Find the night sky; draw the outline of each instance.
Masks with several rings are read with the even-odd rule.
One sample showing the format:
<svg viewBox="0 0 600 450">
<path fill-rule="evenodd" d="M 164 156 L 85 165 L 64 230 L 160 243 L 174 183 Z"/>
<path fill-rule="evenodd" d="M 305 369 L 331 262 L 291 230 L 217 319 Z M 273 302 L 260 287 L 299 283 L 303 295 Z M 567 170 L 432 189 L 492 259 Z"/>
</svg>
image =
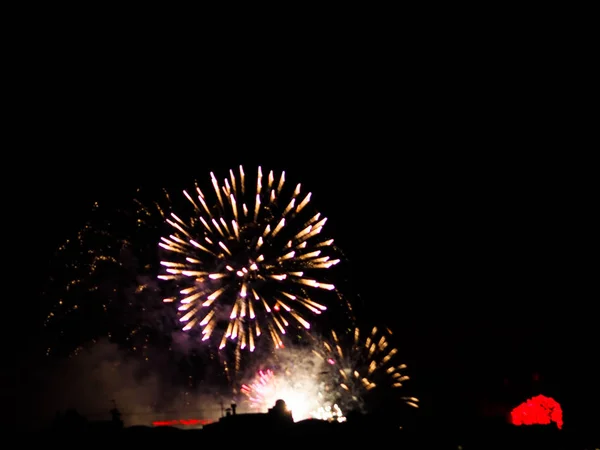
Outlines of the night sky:
<svg viewBox="0 0 600 450">
<path fill-rule="evenodd" d="M 326 229 L 348 257 L 342 266 L 348 280 L 344 288 L 361 298 L 367 319 L 388 324 L 394 330 L 413 375 L 411 387 L 422 400 L 422 415 L 461 422 L 481 414 L 483 404 L 517 403 L 540 392 L 556 398 L 573 417 L 583 418 L 585 409 L 598 398 L 593 353 L 598 344 L 591 250 L 591 202 L 585 161 L 576 161 L 569 152 L 571 132 L 549 118 L 501 100 L 501 93 L 466 98 L 446 92 L 415 75 L 406 97 L 376 87 L 349 94 L 332 77 L 326 85 L 339 87 L 331 93 L 320 85 L 319 96 L 304 84 L 291 94 L 262 102 L 258 91 L 244 96 L 239 86 L 211 109 L 195 101 L 182 101 L 183 90 L 146 96 L 141 87 L 130 97 L 121 85 L 121 97 L 109 95 L 110 88 L 100 85 L 92 94 L 68 96 L 67 104 L 52 112 L 60 94 L 42 94 L 37 116 L 44 116 L 30 143 L 44 151 L 29 172 L 28 196 L 36 205 L 21 208 L 30 221 L 25 231 L 36 235 L 35 245 L 41 286 L 54 248 L 81 225 L 93 201 L 113 201 L 135 186 L 187 186 L 195 179 L 208 185 L 210 170 L 220 174 L 233 167 L 285 170 L 289 180 L 302 183 L 313 193 L 313 202 L 329 219 Z M 39 348 L 41 314 L 29 330 L 29 352 Z M 534 99 L 525 103 L 544 109 Z"/>
<path fill-rule="evenodd" d="M 401 339 L 401 348 L 414 373 L 414 385 L 425 406 L 442 415 L 455 408 L 472 415 L 481 410 L 481 403 L 513 401 L 520 395 L 539 392 L 572 402 L 582 393 L 585 367 L 591 367 L 592 313 L 586 278 L 590 272 L 584 259 L 582 236 L 573 210 L 581 206 L 539 163 L 518 165 L 512 160 L 481 162 L 449 157 L 402 158 L 401 144 L 389 152 L 338 149 L 304 150 L 305 160 L 298 159 L 302 150 L 291 151 L 288 155 L 241 157 L 249 173 L 253 158 L 265 168 L 285 169 L 289 179 L 301 181 L 313 192 L 313 203 L 330 218 L 326 228 L 348 257 L 341 269 L 348 276 L 343 288 L 360 297 L 366 319 L 388 324 Z M 55 229 L 45 229 L 48 246 L 64 236 L 61 229 L 73 231 L 93 199 L 111 201 L 129 188 L 132 181 L 150 185 L 180 186 L 182 176 L 207 181 L 210 170 L 221 173 L 237 162 L 238 148 L 222 161 L 188 152 L 170 160 L 174 166 L 182 164 L 182 175 L 177 174 L 178 167 L 157 174 L 157 179 L 127 177 L 126 171 L 116 169 L 113 176 L 73 177 L 71 186 L 54 186 L 44 194 L 55 199 L 45 213 L 59 217 L 72 215 Z"/>
</svg>

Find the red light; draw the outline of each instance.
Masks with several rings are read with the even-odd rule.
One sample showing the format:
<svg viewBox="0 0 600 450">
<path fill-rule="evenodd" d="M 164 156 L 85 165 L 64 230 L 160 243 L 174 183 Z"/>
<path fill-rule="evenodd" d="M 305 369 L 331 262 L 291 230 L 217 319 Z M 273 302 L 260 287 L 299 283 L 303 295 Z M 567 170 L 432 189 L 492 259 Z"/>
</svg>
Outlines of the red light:
<svg viewBox="0 0 600 450">
<path fill-rule="evenodd" d="M 152 425 L 156 427 L 165 426 L 185 426 L 202 425 L 206 425 L 212 423 L 212 421 L 207 419 L 180 419 L 176 420 L 156 421 L 152 421 Z"/>
<path fill-rule="evenodd" d="M 562 429 L 563 423 L 562 410 L 559 403 L 553 399 L 542 395 L 539 395 L 530 399 L 516 407 L 511 412 L 511 423 L 514 425 L 531 425 L 535 424 L 546 425 L 555 422 L 558 429 Z"/>
</svg>

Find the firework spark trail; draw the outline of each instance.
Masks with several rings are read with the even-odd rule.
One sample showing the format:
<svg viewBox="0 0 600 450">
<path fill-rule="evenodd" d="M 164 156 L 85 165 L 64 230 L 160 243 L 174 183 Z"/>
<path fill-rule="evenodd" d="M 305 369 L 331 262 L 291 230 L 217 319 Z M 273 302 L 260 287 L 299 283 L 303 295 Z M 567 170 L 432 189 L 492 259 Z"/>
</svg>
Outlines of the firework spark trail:
<svg viewBox="0 0 600 450">
<path fill-rule="evenodd" d="M 351 409 L 348 405 L 355 404 L 362 406 L 365 394 L 382 383 L 392 388 L 399 388 L 410 378 L 402 373 L 406 368 L 406 364 L 397 364 L 395 361 L 398 350 L 390 345 L 389 336 L 393 333 L 388 329 L 381 331 L 375 326 L 370 332 L 364 333 L 358 328 L 354 328 L 353 332 L 338 336 L 335 331 L 331 331 L 330 339 L 323 340 L 320 346 L 313 350 L 326 364 L 328 374 L 339 386 L 338 394 L 342 408 Z M 401 397 L 410 406 L 418 408 L 418 399 L 414 397 Z"/>
<path fill-rule="evenodd" d="M 194 210 L 193 217 L 187 221 L 172 212 L 166 221 L 172 228 L 172 234 L 161 239 L 160 245 L 171 257 L 161 262 L 165 272 L 158 278 L 188 284 L 178 295 L 166 298 L 165 302 L 179 301 L 180 321 L 185 323 L 184 331 L 199 326 L 202 330 L 202 340 L 210 340 L 221 331 L 219 348 L 223 350 L 228 340 L 235 341 L 239 349 L 255 350 L 257 339 L 265 333 L 278 349 L 283 346 L 282 337 L 291 324 L 310 330 L 311 323 L 304 317 L 306 313 L 318 315 L 327 310 L 326 306 L 314 300 L 310 290 L 335 290 L 334 284 L 317 281 L 316 274 L 338 263 L 340 259 L 332 259 L 327 253 L 334 240 L 318 239 L 327 220 L 319 213 L 307 214 L 311 193 L 303 194 L 299 183 L 290 197 L 284 197 L 285 171 L 277 178 L 271 170 L 265 178 L 259 166 L 255 183 L 250 183 L 241 165 L 238 176 L 231 169 L 228 177 L 220 183 L 212 172 L 210 174 L 215 197 L 213 204 L 198 186 L 195 193 L 182 192 Z"/>
<path fill-rule="evenodd" d="M 268 369 L 258 371 L 253 381 L 248 384 L 242 385 L 241 393 L 246 396 L 252 410 L 260 412 L 266 412 L 275 405 L 276 401 L 282 399 L 292 413 L 295 421 L 313 418 L 330 421 L 335 420 L 341 422 L 346 420 L 341 410 L 337 404 L 329 404 L 325 402 L 317 381 L 315 377 L 311 375 L 300 377 L 296 374 L 282 374 L 276 375 L 274 371 Z"/>
<path fill-rule="evenodd" d="M 48 270 L 48 279 L 43 292 L 47 314 L 44 324 L 48 342 L 47 355 L 76 354 L 85 346 L 105 336 L 139 353 L 146 354 L 150 335 L 162 334 L 165 318 L 163 305 L 155 277 L 145 268 L 138 267 L 137 261 L 140 256 L 145 259 L 145 252 L 150 250 L 149 246 L 138 245 L 146 240 L 138 239 L 137 232 L 138 226 L 129 213 L 108 202 L 101 207 L 98 202 L 94 202 L 82 227 L 62 244 L 53 255 Z M 151 250 L 156 254 L 156 248 L 154 244 Z M 84 328 L 80 323 L 88 323 Z"/>
</svg>

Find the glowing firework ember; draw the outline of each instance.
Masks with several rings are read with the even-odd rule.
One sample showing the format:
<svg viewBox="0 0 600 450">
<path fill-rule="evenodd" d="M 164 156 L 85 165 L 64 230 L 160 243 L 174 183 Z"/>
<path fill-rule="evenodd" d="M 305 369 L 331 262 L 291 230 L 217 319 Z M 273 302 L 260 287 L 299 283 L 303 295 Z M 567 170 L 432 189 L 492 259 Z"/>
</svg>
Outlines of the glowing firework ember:
<svg viewBox="0 0 600 450">
<path fill-rule="evenodd" d="M 53 255 L 44 289 L 44 306 L 48 308 L 45 326 L 48 355 L 77 354 L 86 346 L 99 339 L 106 338 L 148 359 L 151 345 L 164 343 L 163 336 L 171 334 L 170 325 L 162 300 L 163 296 L 156 280 L 156 268 L 147 263 L 156 259 L 156 239 L 148 240 L 147 226 L 138 223 L 136 212 L 131 210 L 128 199 L 123 199 L 127 207 L 120 208 L 117 204 L 108 202 L 100 204 L 96 202 L 87 214 L 86 220 L 82 227 L 62 244 Z M 160 225 L 163 221 L 157 213 L 156 222 Z"/>
<path fill-rule="evenodd" d="M 272 170 L 265 178 L 259 166 L 256 180 L 250 183 L 240 165 L 238 177 L 232 172 L 220 183 L 212 172 L 211 176 L 214 193 L 214 203 L 197 187 L 194 193 L 183 192 L 193 209 L 193 216 L 187 221 L 172 213 L 166 222 L 173 228 L 173 234 L 162 238 L 159 245 L 169 253 L 171 259 L 160 262 L 166 272 L 158 277 L 164 280 L 173 280 L 188 285 L 175 296 L 166 298 L 165 302 L 179 301 L 180 321 L 185 323 L 184 331 L 199 326 L 202 330 L 202 340 L 208 340 L 221 332 L 219 348 L 224 348 L 228 340 L 236 341 L 239 348 L 254 351 L 258 337 L 265 332 L 277 347 L 283 346 L 282 336 L 291 324 L 309 329 L 310 325 L 304 314 L 320 314 L 328 308 L 313 299 L 311 291 L 336 289 L 333 284 L 317 281 L 316 276 L 340 261 L 325 254 L 334 241 L 318 239 L 327 219 L 308 210 L 311 193 L 302 194 L 300 183 L 294 188 L 291 197 L 285 197 L 285 172 L 276 178 Z"/>
<path fill-rule="evenodd" d="M 392 331 L 387 329 L 382 334 L 375 326 L 370 333 L 362 334 L 359 328 L 355 328 L 354 332 L 340 337 L 332 330 L 330 341 L 325 340 L 319 348 L 313 351 L 325 362 L 325 366 L 329 368 L 326 372 L 330 380 L 335 380 L 339 387 L 337 394 L 339 398 L 338 401 L 344 409 L 351 409 L 356 406 L 362 407 L 365 394 L 381 383 L 393 388 L 403 387 L 403 382 L 410 378 L 402 373 L 406 368 L 406 364 L 395 364 L 395 357 L 399 351 L 395 348 L 391 348 L 388 338 Z M 414 397 L 400 397 L 410 406 L 418 408 L 418 399 Z"/>
<path fill-rule="evenodd" d="M 251 408 L 258 412 L 266 412 L 280 399 L 284 400 L 295 421 L 313 418 L 330 421 L 335 420 L 341 422 L 346 420 L 341 410 L 337 404 L 330 405 L 324 403 L 317 383 L 313 378 L 299 377 L 276 376 L 270 369 L 258 372 L 253 382 L 249 385 L 243 384 L 241 391 L 249 400 Z"/>
</svg>

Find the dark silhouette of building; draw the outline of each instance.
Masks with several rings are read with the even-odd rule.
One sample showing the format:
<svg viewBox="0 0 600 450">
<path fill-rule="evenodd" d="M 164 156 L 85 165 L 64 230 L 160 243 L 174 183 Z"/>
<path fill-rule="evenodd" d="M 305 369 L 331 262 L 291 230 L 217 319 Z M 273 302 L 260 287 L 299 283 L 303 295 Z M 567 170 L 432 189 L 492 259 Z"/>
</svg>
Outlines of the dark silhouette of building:
<svg viewBox="0 0 600 450">
<path fill-rule="evenodd" d="M 249 414 L 238 414 L 236 405 L 232 404 L 225 415 L 217 422 L 206 424 L 202 429 L 182 430 L 175 426 L 139 427 L 123 428 L 120 411 L 115 407 L 111 409 L 111 421 L 89 421 L 75 410 L 67 410 L 64 415 L 58 414 L 53 429 L 58 440 L 64 443 L 65 436 L 87 432 L 95 444 L 105 436 L 112 443 L 120 442 L 117 437 L 124 430 L 124 435 L 135 436 L 136 445 L 144 445 L 141 437 L 147 437 L 149 446 L 157 443 L 154 439 L 162 433 L 169 433 L 173 443 L 197 443 L 199 437 L 209 439 L 214 438 L 219 442 L 226 441 L 236 443 L 265 440 L 269 442 L 316 445 L 316 437 L 335 437 L 337 445 L 355 446 L 367 436 L 386 439 L 391 435 L 397 448 L 410 449 L 453 448 L 523 448 L 564 449 L 577 450 L 597 447 L 597 436 L 588 436 L 573 430 L 561 430 L 543 425 L 532 425 L 528 427 L 520 427 L 483 417 L 467 424 L 461 429 L 457 429 L 452 422 L 445 423 L 422 420 L 415 426 L 399 426 L 397 422 L 388 418 L 394 416 L 393 410 L 378 414 L 367 414 L 355 413 L 347 415 L 347 421 L 342 423 L 310 419 L 294 422 L 290 411 L 283 400 L 278 400 L 267 413 Z M 277 436 L 278 441 L 272 441 L 272 436 Z"/>
<path fill-rule="evenodd" d="M 284 400 L 278 399 L 272 408 L 269 409 L 268 413 L 274 420 L 279 421 L 292 423 L 294 422 L 292 412 L 288 408 Z"/>
<path fill-rule="evenodd" d="M 121 430 L 123 429 L 124 424 L 121 418 L 121 414 L 115 404 L 114 407 L 109 411 L 111 418 L 110 420 L 90 421 L 74 409 L 68 409 L 63 415 L 58 411 L 52 425 L 52 431 L 69 433 L 78 432 L 109 432 Z"/>
<path fill-rule="evenodd" d="M 272 408 L 266 413 L 237 414 L 237 405 L 232 403 L 231 408 L 227 408 L 226 415 L 217 422 L 206 425 L 203 430 L 208 433 L 212 433 L 250 431 L 254 432 L 264 430 L 269 432 L 288 431 L 290 426 L 294 424 L 292 414 L 283 400 L 278 400 Z"/>
</svg>

